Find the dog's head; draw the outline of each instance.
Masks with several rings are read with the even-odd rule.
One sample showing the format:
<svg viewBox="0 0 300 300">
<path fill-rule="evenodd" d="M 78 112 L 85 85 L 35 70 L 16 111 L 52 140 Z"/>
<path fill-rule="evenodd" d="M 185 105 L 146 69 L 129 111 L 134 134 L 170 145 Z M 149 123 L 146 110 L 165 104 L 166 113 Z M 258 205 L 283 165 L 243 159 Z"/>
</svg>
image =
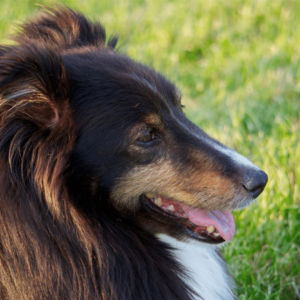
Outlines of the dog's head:
<svg viewBox="0 0 300 300">
<path fill-rule="evenodd" d="M 22 189 L 35 188 L 53 211 L 59 213 L 64 201 L 71 201 L 78 210 L 96 219 L 104 215 L 116 220 L 133 224 L 154 233 L 166 233 L 181 239 L 190 237 L 204 242 L 218 244 L 233 237 L 235 228 L 231 210 L 246 207 L 262 192 L 267 182 L 267 175 L 245 158 L 212 138 L 186 118 L 182 110 L 180 93 L 176 87 L 157 72 L 114 51 L 117 38 L 112 38 L 105 46 L 105 32 L 101 24 L 93 24 L 82 16 L 67 9 L 46 13 L 41 19 L 24 25 L 22 32 L 17 38 L 18 46 L 2 48 L 0 52 L 1 126 L 1 151 L 13 170 L 10 180 L 23 185 Z"/>
</svg>

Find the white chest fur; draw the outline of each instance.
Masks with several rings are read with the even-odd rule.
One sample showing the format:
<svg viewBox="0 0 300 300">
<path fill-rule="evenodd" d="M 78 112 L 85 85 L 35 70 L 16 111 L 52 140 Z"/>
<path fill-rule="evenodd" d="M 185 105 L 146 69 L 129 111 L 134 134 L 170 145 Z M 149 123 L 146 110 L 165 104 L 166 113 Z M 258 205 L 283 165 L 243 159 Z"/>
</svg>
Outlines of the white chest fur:
<svg viewBox="0 0 300 300">
<path fill-rule="evenodd" d="M 161 234 L 157 237 L 162 241 L 172 246 L 174 256 L 188 272 L 190 277 L 187 282 L 191 288 L 199 294 L 201 298 L 196 297 L 195 300 L 201 299 L 206 300 L 220 300 L 222 299 L 227 300 L 236 299 L 232 291 L 235 286 L 230 276 L 228 275 L 225 264 L 217 252 L 217 247 L 191 240 L 188 242 L 182 242 L 166 235 Z"/>
</svg>

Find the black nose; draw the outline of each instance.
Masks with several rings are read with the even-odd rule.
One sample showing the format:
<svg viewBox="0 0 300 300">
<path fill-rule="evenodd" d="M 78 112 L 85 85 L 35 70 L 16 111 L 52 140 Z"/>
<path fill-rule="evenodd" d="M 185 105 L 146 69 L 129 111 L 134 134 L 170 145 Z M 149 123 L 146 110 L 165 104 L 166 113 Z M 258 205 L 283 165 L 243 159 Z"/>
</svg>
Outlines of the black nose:
<svg viewBox="0 0 300 300">
<path fill-rule="evenodd" d="M 267 174 L 261 170 L 256 170 L 245 174 L 243 182 L 243 186 L 247 191 L 249 193 L 254 197 L 252 198 L 257 198 L 262 192 L 267 184 L 268 178 Z"/>
</svg>

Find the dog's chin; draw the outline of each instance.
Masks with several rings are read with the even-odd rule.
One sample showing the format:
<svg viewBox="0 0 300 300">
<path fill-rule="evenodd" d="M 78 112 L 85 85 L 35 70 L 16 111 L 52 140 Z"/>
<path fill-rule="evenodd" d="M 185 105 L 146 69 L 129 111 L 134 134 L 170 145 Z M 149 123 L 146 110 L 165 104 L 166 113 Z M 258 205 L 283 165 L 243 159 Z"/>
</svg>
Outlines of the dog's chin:
<svg viewBox="0 0 300 300">
<path fill-rule="evenodd" d="M 206 244 L 219 245 L 224 243 L 232 239 L 235 233 L 235 226 L 233 217 L 231 211 L 205 210 L 189 206 L 181 202 L 166 198 L 160 195 L 145 194 L 140 196 L 140 201 L 142 204 L 142 208 L 146 215 L 145 222 L 147 227 L 155 228 L 155 233 L 164 233 L 181 240 L 192 239 Z"/>
</svg>

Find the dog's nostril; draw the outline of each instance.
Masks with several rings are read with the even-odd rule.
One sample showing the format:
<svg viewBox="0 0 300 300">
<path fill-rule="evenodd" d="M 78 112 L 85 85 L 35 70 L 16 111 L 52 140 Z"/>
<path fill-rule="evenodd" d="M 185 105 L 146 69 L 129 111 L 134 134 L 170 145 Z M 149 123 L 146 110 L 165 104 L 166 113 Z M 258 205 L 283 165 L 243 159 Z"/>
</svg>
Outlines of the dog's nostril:
<svg viewBox="0 0 300 300">
<path fill-rule="evenodd" d="M 267 183 L 268 179 L 268 177 L 266 173 L 260 170 L 254 173 L 250 174 L 252 175 L 251 178 L 246 181 L 246 183 L 243 183 L 243 187 L 255 198 L 256 198 L 261 194 L 265 187 Z"/>
</svg>

